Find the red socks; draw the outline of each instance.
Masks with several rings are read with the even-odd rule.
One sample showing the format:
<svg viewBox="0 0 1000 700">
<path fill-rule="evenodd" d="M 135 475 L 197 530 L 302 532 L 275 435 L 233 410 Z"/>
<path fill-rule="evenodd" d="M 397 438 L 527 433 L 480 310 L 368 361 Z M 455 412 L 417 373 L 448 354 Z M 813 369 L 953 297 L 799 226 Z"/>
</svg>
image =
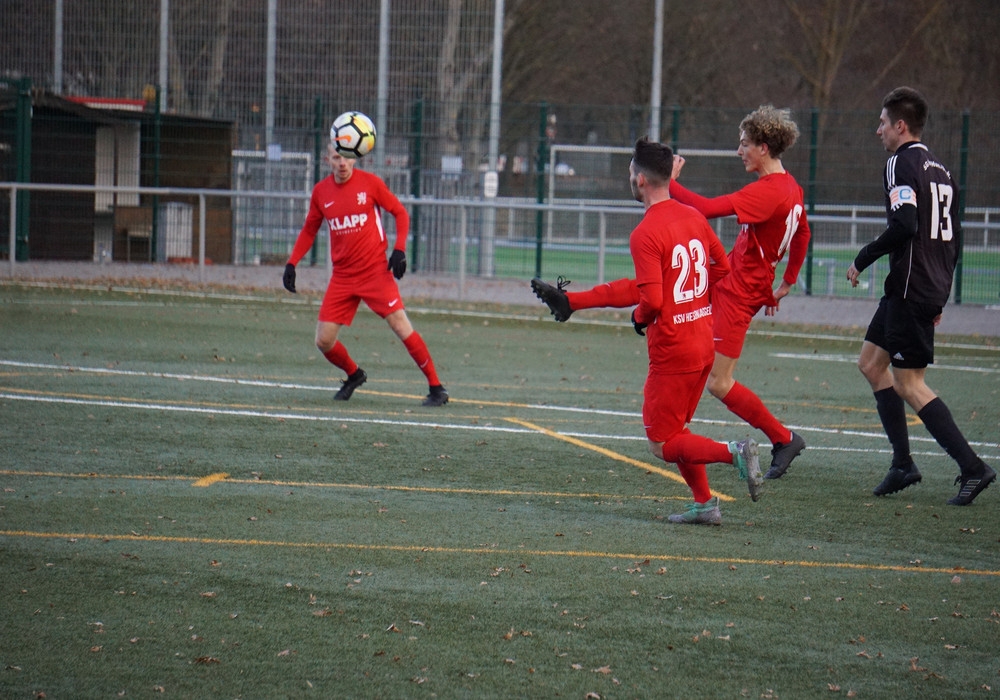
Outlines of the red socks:
<svg viewBox="0 0 1000 700">
<path fill-rule="evenodd" d="M 344 345 L 338 339 L 332 349 L 322 354 L 328 361 L 345 372 L 349 376 L 358 370 L 358 366 L 350 356 Z"/>
<path fill-rule="evenodd" d="M 570 307 L 573 311 L 590 308 L 625 308 L 637 305 L 640 299 L 637 285 L 634 279 L 620 279 L 614 281 L 598 285 L 589 290 L 578 292 L 566 292 Z"/>
<path fill-rule="evenodd" d="M 427 378 L 429 386 L 440 386 L 441 384 L 435 369 L 434 364 L 426 344 L 418 333 L 414 331 L 402 342 L 414 361 Z"/>
<path fill-rule="evenodd" d="M 725 406 L 733 413 L 754 427 L 759 429 L 765 433 L 772 445 L 783 444 L 791 441 L 791 433 L 770 412 L 756 394 L 737 381 L 722 400 Z"/>
<path fill-rule="evenodd" d="M 436 372 L 433 361 L 426 345 L 418 332 L 414 332 L 402 342 L 412 358 L 427 378 L 429 386 L 439 386 L 441 383 Z M 328 361 L 345 372 L 349 376 L 358 370 L 358 366 L 350 356 L 344 345 L 338 340 L 330 350 L 323 354 Z"/>
<path fill-rule="evenodd" d="M 711 493 L 707 476 L 706 468 L 704 464 L 696 464 L 678 463 L 678 468 L 680 473 L 691 490 L 695 502 L 702 504 L 707 502 L 711 497 Z"/>
<path fill-rule="evenodd" d="M 726 444 L 692 433 L 687 428 L 682 432 L 662 445 L 664 461 L 676 463 L 681 474 L 690 488 L 696 502 L 703 503 L 709 500 L 711 496 L 705 465 L 709 463 L 720 463 L 731 464 L 733 458 Z"/>
</svg>

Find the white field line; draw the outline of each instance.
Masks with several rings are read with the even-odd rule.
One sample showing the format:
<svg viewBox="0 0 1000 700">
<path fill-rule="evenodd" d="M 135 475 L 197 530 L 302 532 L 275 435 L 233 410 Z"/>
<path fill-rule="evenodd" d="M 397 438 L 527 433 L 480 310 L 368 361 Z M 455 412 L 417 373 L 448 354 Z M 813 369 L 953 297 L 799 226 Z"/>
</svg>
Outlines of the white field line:
<svg viewBox="0 0 1000 700">
<path fill-rule="evenodd" d="M 797 353 L 778 353 L 770 353 L 771 357 L 787 359 L 844 363 L 857 363 L 857 355 L 823 354 Z M 946 370 L 988 374 L 995 374 L 1000 373 L 1000 369 L 957 365 L 946 365 L 934 363 L 928 369 Z"/>
<path fill-rule="evenodd" d="M 538 432 L 522 428 L 453 423 L 346 416 L 320 416 L 304 413 L 263 411 L 212 407 L 182 406 L 166 403 L 117 401 L 108 399 L 83 399 L 0 392 L 0 399 L 49 403 L 84 405 L 176 412 L 272 419 L 388 425 L 520 434 L 536 434 Z M 0 360 L 0 366 L 87 373 L 223 383 L 271 388 L 334 391 L 332 387 L 211 376 L 163 373 Z M 641 418 L 641 413 L 541 404 L 508 404 L 512 408 L 552 412 L 564 412 L 634 418 Z M 882 432 L 875 432 L 788 424 L 788 429 L 808 433 L 886 440 Z M 645 441 L 645 436 L 568 431 L 557 431 L 564 435 L 589 440 Z M 812 446 L 808 448 L 844 452 L 878 452 L 888 454 L 892 451 L 880 449 Z M 692 423 L 746 428 L 744 422 L 695 418 Z M 974 448 L 997 448 L 997 443 L 969 442 Z M 910 436 L 912 442 L 936 443 L 931 437 Z M 915 452 L 917 456 L 941 456 L 939 452 Z M 983 455 L 987 459 L 1000 459 L 1000 455 Z M 766 443 L 761 443 L 761 447 L 771 447 Z"/>
<path fill-rule="evenodd" d="M 0 280 L 0 286 L 13 285 L 29 287 L 124 293 L 151 296 L 191 298 L 252 303 L 266 303 L 318 307 L 321 300 L 287 295 L 274 297 L 207 292 L 86 284 L 73 284 Z M 535 314 L 516 314 L 470 310 L 445 309 L 407 306 L 407 311 L 413 314 L 433 315 L 516 321 L 547 321 L 549 317 L 540 312 Z M 842 335 L 751 329 L 747 335 L 847 342 L 859 342 L 863 339 L 855 333 Z M 74 303 L 96 306 L 147 306 L 152 303 L 147 300 L 117 301 L 109 300 L 79 300 L 71 302 L 56 300 L 50 302 L 33 300 L 16 302 L 31 304 L 55 303 L 59 304 Z M 986 352 L 1000 352 L 1000 346 L 957 343 L 937 342 L 935 347 L 944 348 L 980 350 Z M 586 325 L 631 328 L 631 323 L 625 322 L 578 318 L 572 323 Z M 161 307 L 172 306 L 167 302 L 158 302 Z"/>
</svg>

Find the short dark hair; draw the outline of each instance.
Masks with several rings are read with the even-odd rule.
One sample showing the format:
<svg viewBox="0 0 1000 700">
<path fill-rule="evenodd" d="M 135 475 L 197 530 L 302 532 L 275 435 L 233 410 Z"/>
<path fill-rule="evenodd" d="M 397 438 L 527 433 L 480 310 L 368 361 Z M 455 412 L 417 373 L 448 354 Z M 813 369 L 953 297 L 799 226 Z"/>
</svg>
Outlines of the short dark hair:
<svg viewBox="0 0 1000 700">
<path fill-rule="evenodd" d="M 669 182 L 673 171 L 673 153 L 670 147 L 665 144 L 651 141 L 645 136 L 635 142 L 632 160 L 636 168 L 642 172 L 649 178 L 655 182 L 664 183 Z"/>
<path fill-rule="evenodd" d="M 917 136 L 921 134 L 927 119 L 929 109 L 927 101 L 919 91 L 910 87 L 902 86 L 894 89 L 885 96 L 882 102 L 882 106 L 891 122 L 902 120 L 907 126 L 910 132 Z"/>
</svg>

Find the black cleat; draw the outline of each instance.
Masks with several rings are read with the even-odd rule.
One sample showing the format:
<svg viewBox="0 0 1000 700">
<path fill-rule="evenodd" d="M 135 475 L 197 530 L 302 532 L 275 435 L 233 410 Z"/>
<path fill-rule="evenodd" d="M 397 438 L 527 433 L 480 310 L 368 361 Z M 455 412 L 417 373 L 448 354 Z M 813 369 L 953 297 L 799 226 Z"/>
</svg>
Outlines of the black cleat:
<svg viewBox="0 0 1000 700">
<path fill-rule="evenodd" d="M 574 311 L 570 307 L 568 298 L 564 289 L 572 282 L 560 276 L 555 287 L 538 278 L 533 278 L 530 286 L 537 297 L 548 306 L 556 321 L 561 322 L 567 321 Z"/>
<path fill-rule="evenodd" d="M 794 458 L 802 452 L 805 448 L 805 442 L 803 438 L 795 432 L 791 432 L 791 440 L 787 443 L 777 444 L 772 447 L 772 461 L 769 469 L 764 476 L 764 479 L 777 479 L 784 475 Z"/>
<path fill-rule="evenodd" d="M 983 469 L 975 476 L 960 476 L 956 478 L 955 483 L 962 483 L 958 494 L 947 501 L 948 504 L 953 505 L 963 506 L 971 504 L 978 494 L 985 489 L 996 479 L 996 472 L 986 464 L 982 464 Z"/>
<path fill-rule="evenodd" d="M 888 495 L 902 490 L 913 484 L 920 482 L 922 477 L 915 464 L 911 463 L 902 467 L 892 466 L 883 480 L 873 491 L 873 495 L 880 496 Z"/>
<path fill-rule="evenodd" d="M 349 375 L 347 379 L 342 381 L 342 386 L 334 396 L 334 400 L 343 401 L 349 400 L 355 390 L 367 381 L 367 375 L 363 369 L 358 368 L 353 374 Z"/>
<path fill-rule="evenodd" d="M 428 394 L 422 402 L 422 406 L 439 407 L 448 404 L 449 396 L 443 385 L 431 386 Z"/>
</svg>

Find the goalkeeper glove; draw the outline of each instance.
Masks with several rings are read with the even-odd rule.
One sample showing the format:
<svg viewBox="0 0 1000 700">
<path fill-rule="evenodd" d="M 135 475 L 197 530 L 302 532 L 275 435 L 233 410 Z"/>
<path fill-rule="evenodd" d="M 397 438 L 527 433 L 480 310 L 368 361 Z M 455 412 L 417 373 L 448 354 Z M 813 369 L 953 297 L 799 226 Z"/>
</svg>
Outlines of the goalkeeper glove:
<svg viewBox="0 0 1000 700">
<path fill-rule="evenodd" d="M 287 262 L 284 272 L 282 280 L 284 288 L 292 293 L 296 293 L 295 280 L 296 282 L 296 270 L 294 265 Z"/>
<path fill-rule="evenodd" d="M 406 271 L 407 265 L 406 255 L 404 251 L 396 249 L 394 249 L 390 256 L 387 269 L 392 270 L 393 275 L 397 280 L 402 278 Z"/>
<path fill-rule="evenodd" d="M 631 321 L 634 329 L 637 334 L 641 336 L 645 336 L 645 329 L 649 324 L 638 322 L 635 317 L 635 309 L 633 309 L 631 316 Z"/>
</svg>

